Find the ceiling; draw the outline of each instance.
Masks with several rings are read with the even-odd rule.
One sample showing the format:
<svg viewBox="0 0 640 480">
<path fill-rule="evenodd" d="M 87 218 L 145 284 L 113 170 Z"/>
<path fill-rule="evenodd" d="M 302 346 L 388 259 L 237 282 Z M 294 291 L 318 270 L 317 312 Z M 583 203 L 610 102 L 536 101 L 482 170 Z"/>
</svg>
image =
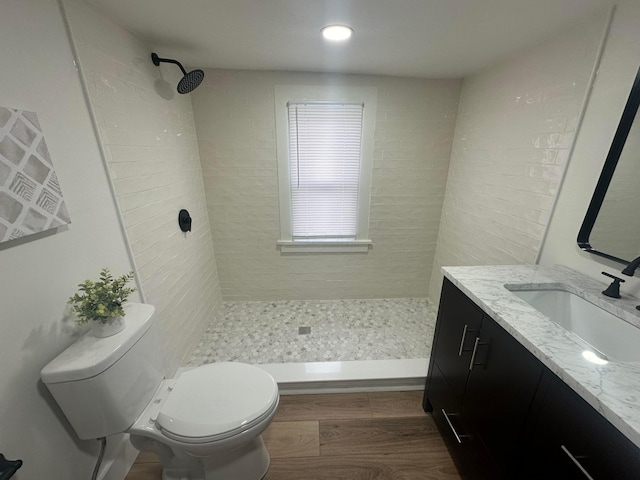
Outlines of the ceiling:
<svg viewBox="0 0 640 480">
<path fill-rule="evenodd" d="M 610 0 L 86 0 L 124 27 L 149 43 L 161 57 L 175 58 L 189 67 L 211 68 L 337 72 L 444 78 L 464 77 L 522 49 L 553 37 L 566 28 L 607 7 Z M 321 38 L 320 29 L 331 22 L 350 25 L 355 33 L 346 45 L 330 44 Z"/>
</svg>

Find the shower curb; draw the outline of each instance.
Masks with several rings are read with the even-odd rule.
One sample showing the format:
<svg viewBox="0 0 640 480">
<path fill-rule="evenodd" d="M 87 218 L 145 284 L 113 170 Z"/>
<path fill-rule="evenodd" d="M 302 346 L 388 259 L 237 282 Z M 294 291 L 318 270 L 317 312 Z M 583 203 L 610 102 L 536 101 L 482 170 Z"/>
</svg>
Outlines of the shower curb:
<svg viewBox="0 0 640 480">
<path fill-rule="evenodd" d="M 289 363 L 281 364 L 260 364 L 256 366 L 270 373 L 277 382 L 282 395 L 293 394 L 333 393 L 350 392 L 420 390 L 424 388 L 428 365 L 428 357 L 417 359 L 370 360 L 358 361 Z"/>
</svg>

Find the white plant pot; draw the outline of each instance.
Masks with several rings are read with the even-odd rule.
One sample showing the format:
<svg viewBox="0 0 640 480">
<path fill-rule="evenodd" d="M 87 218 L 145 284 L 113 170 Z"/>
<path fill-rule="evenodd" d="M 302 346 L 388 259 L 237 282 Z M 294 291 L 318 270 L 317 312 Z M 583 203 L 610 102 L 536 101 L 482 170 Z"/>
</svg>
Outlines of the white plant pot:
<svg viewBox="0 0 640 480">
<path fill-rule="evenodd" d="M 111 336 L 117 334 L 125 328 L 125 324 L 124 317 L 120 316 L 106 318 L 105 322 L 95 321 L 92 330 L 92 334 L 96 337 L 102 338 Z"/>
</svg>

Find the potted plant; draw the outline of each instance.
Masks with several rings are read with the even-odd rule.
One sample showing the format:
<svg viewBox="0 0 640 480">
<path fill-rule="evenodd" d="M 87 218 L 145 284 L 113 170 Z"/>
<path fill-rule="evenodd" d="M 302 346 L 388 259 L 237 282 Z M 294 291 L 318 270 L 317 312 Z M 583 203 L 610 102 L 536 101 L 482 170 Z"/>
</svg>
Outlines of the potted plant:
<svg viewBox="0 0 640 480">
<path fill-rule="evenodd" d="M 100 273 L 99 281 L 86 280 L 77 286 L 79 291 L 69 298 L 68 303 L 72 305 L 72 310 L 77 316 L 76 322 L 80 325 L 84 325 L 90 322 L 94 322 L 93 333 L 99 337 L 111 336 L 125 328 L 124 319 L 125 313 L 123 306 L 128 297 L 137 290 L 126 286 L 134 277 L 133 271 L 116 278 L 111 275 L 108 268 L 103 268 Z"/>
</svg>

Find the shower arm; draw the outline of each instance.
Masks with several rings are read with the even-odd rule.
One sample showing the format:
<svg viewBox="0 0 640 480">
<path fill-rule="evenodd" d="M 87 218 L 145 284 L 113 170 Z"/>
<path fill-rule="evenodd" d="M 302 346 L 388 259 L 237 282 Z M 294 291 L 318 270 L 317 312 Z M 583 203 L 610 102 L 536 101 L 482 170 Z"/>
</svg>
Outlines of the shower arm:
<svg viewBox="0 0 640 480">
<path fill-rule="evenodd" d="M 163 58 L 158 57 L 158 55 L 154 53 L 152 53 L 152 60 L 154 64 L 154 65 L 159 66 L 160 62 L 176 64 L 181 70 L 186 77 L 187 73 L 183 66 L 182 67 L 181 63 L 176 60 Z"/>
</svg>

